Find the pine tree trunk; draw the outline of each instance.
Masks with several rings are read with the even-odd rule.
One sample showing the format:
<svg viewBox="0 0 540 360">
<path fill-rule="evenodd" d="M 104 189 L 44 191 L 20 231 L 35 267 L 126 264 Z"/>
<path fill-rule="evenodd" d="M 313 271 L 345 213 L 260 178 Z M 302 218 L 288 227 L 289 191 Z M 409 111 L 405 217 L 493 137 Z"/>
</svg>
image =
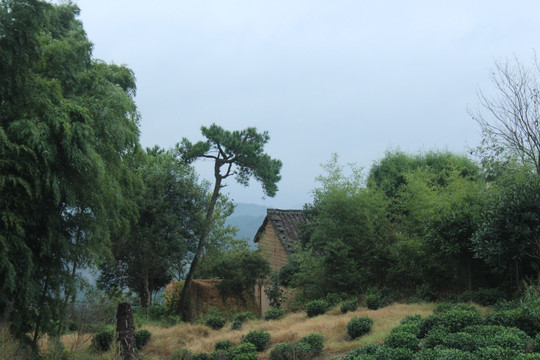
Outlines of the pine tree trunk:
<svg viewBox="0 0 540 360">
<path fill-rule="evenodd" d="M 189 302 L 191 286 L 200 257 L 206 245 L 207 239 L 209 235 L 214 211 L 221 187 L 222 176 L 219 173 L 219 162 L 216 162 L 215 169 L 215 178 L 216 180 L 212 196 L 206 216 L 203 232 L 199 240 L 198 247 L 193 259 L 181 293 L 178 307 L 181 315 L 184 321 L 191 321 L 191 315 L 189 309 Z"/>
</svg>

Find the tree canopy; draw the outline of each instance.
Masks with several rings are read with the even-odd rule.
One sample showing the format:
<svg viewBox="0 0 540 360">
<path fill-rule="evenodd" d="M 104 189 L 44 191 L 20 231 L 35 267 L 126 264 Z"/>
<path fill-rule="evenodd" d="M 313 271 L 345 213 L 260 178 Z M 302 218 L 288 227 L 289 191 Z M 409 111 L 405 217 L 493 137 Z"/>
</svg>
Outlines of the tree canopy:
<svg viewBox="0 0 540 360">
<path fill-rule="evenodd" d="M 13 331 L 21 337 L 32 332 L 32 342 L 36 342 L 42 331 L 55 332 L 52 318 L 60 318 L 63 310 L 63 297 L 74 294 L 76 268 L 98 263 L 109 251 L 109 233 L 120 230 L 129 217 L 128 204 L 124 194 L 130 187 L 137 187 L 137 181 L 124 160 L 138 150 L 138 115 L 134 101 L 135 83 L 133 73 L 127 67 L 105 64 L 92 58 L 92 45 L 88 40 L 80 22 L 76 18 L 80 10 L 73 4 L 54 5 L 36 0 L 20 1 L 6 0 L 0 6 L 0 113 L 0 190 L 3 195 L 0 200 L 0 312 L 9 312 Z"/>
</svg>

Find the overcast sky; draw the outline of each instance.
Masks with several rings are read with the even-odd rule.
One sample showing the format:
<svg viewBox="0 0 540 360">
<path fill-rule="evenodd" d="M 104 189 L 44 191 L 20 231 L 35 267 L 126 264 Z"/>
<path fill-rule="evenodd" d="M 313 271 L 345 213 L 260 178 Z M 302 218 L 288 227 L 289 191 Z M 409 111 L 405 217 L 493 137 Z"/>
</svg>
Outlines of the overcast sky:
<svg viewBox="0 0 540 360">
<path fill-rule="evenodd" d="M 141 116 L 141 142 L 143 146 L 172 147 L 184 137 L 194 141 L 202 140 L 199 127 L 216 123 L 229 130 L 239 130 L 251 126 L 268 131 L 271 139 L 266 148 L 268 153 L 283 162 L 280 190 L 275 198 L 262 199 L 262 189 L 256 182 L 246 189 L 229 181 L 228 193 L 237 202 L 255 203 L 278 208 L 297 208 L 311 200 L 310 191 L 316 186 L 315 177 L 321 173 L 320 164 L 328 161 L 333 153 L 337 153 L 342 163 L 354 163 L 367 169 L 391 148 L 414 153 L 434 149 L 463 153 L 480 142 L 480 130 L 466 110 L 477 107 L 477 89 L 490 90 L 489 74 L 496 60 L 516 56 L 524 62 L 530 62 L 540 39 L 540 1 L 410 0 L 299 1 L 157 0 L 78 0 L 83 24 L 94 47 L 94 58 L 129 66 L 136 74 L 138 91 L 136 99 Z M 197 168 L 202 177 L 212 180 L 211 163 L 199 163 Z"/>
</svg>

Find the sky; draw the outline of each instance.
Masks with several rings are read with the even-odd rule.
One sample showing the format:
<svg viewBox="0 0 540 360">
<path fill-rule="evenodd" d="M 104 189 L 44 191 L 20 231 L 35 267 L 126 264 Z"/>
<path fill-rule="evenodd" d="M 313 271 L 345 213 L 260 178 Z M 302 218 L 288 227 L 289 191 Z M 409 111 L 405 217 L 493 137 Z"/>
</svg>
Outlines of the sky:
<svg viewBox="0 0 540 360">
<path fill-rule="evenodd" d="M 312 201 L 311 191 L 319 185 L 315 180 L 322 172 L 321 166 L 336 152 L 342 164 L 353 163 L 367 170 L 390 150 L 400 150 L 411 153 L 433 150 L 446 150 L 463 154 L 480 143 L 480 129 L 467 110 L 478 108 L 478 89 L 490 94 L 494 89 L 489 76 L 496 62 L 516 57 L 524 63 L 530 63 L 540 40 L 540 2 L 536 0 L 437 0 L 335 0 L 331 1 L 277 0 L 268 1 L 246 0 L 77 0 L 81 20 L 90 40 L 94 43 L 94 57 L 110 63 L 126 65 L 134 71 L 137 81 L 137 103 L 140 114 L 141 145 L 171 148 L 184 137 L 193 142 L 203 139 L 199 128 L 215 123 L 228 130 L 239 130 L 249 127 L 268 132 L 271 138 L 265 148 L 269 155 L 283 162 L 278 194 L 273 198 L 264 198 L 260 185 L 253 181 L 247 189 L 228 179 L 225 191 L 234 201 L 284 209 L 298 208 Z M 201 160 L 196 166 L 201 178 L 213 181 L 212 164 Z"/>
</svg>

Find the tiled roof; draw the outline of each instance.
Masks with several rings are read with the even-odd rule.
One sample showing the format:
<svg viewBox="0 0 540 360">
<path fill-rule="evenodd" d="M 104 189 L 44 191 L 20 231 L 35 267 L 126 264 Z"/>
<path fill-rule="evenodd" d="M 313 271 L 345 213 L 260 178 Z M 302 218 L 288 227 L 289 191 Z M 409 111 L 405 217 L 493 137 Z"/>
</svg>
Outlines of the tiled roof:
<svg viewBox="0 0 540 360">
<path fill-rule="evenodd" d="M 255 235 L 254 242 L 257 242 L 262 234 L 269 220 L 276 234 L 288 255 L 294 252 L 294 244 L 299 242 L 300 230 L 300 225 L 308 223 L 308 220 L 303 210 L 291 210 L 267 209 L 267 215 L 263 223 Z"/>
</svg>

